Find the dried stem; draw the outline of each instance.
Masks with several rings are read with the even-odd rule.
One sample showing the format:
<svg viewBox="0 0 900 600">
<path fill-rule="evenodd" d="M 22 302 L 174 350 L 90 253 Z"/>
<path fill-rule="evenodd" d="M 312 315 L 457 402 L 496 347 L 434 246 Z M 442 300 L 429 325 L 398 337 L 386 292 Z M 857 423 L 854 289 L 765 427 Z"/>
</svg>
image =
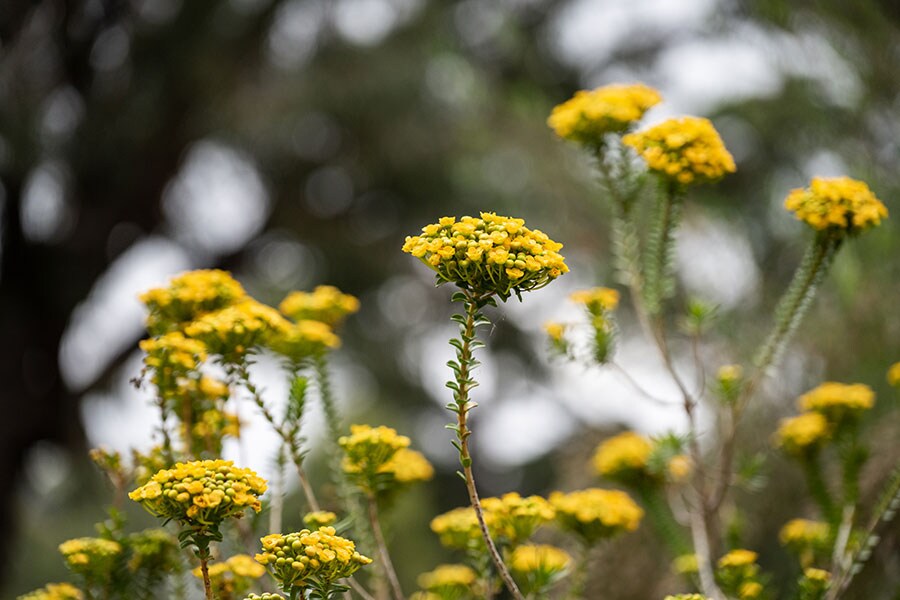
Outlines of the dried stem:
<svg viewBox="0 0 900 600">
<path fill-rule="evenodd" d="M 370 493 L 367 496 L 369 522 L 373 532 L 384 572 L 389 583 L 394 600 L 404 600 L 404 596 L 386 544 L 380 523 L 378 507 L 376 498 L 374 494 Z"/>
</svg>

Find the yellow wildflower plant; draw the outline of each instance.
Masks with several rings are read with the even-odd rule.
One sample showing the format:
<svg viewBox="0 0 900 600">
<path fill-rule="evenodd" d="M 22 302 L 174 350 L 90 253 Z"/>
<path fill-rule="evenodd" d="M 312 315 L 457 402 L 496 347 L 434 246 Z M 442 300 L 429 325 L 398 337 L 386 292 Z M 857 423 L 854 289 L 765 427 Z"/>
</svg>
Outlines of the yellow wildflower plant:
<svg viewBox="0 0 900 600">
<path fill-rule="evenodd" d="M 758 556 L 756 552 L 744 549 L 735 549 L 722 556 L 717 562 L 715 575 L 723 591 L 730 596 L 735 596 L 741 599 L 757 597 L 762 591 L 761 585 L 756 579 L 759 569 L 756 561 Z"/>
<path fill-rule="evenodd" d="M 774 436 L 775 445 L 783 449 L 788 453 L 794 455 L 801 455 L 819 448 L 831 438 L 831 427 L 824 416 L 816 412 L 811 412 L 781 420 L 779 427 Z"/>
<path fill-rule="evenodd" d="M 618 307 L 620 296 L 618 291 L 614 289 L 605 287 L 596 287 L 589 289 L 576 291 L 569 296 L 570 300 L 585 307 L 591 314 L 602 314 L 613 311 Z"/>
<path fill-rule="evenodd" d="M 511 545 L 519 544 L 529 539 L 540 526 L 553 520 L 555 516 L 555 511 L 552 505 L 545 499 L 536 495 L 524 497 L 515 492 L 509 492 L 500 497 L 491 497 L 482 499 L 482 505 L 487 517 L 489 515 L 489 530 L 493 538 L 499 538 Z"/>
<path fill-rule="evenodd" d="M 423 227 L 421 235 L 407 237 L 402 249 L 435 271 L 438 283 L 450 282 L 479 296 L 499 295 L 504 301 L 510 295 L 541 288 L 568 271 L 563 256 L 559 254 L 562 244 L 555 242 L 539 230 L 528 230 L 523 219 L 500 216 L 482 211 L 480 218 L 465 216 L 457 221 L 455 217 L 444 217 L 437 223 Z"/>
<path fill-rule="evenodd" d="M 289 328 L 290 324 L 277 310 L 251 299 L 247 299 L 213 312 L 205 313 L 184 327 L 184 331 L 187 336 L 202 341 L 207 347 L 210 353 L 217 354 L 228 360 L 242 357 L 254 347 L 262 345 L 273 332 Z"/>
<path fill-rule="evenodd" d="M 603 477 L 616 481 L 631 482 L 647 474 L 647 468 L 653 449 L 653 444 L 649 439 L 633 431 L 625 431 L 606 440 L 597 447 L 592 461 L 596 473 Z"/>
<path fill-rule="evenodd" d="M 735 549 L 722 556 L 717 563 L 717 567 L 720 569 L 741 568 L 754 565 L 758 557 L 756 552 L 745 549 Z"/>
<path fill-rule="evenodd" d="M 295 362 L 301 362 L 310 357 L 325 351 L 338 348 L 342 342 L 329 325 L 323 322 L 312 320 L 302 320 L 295 323 L 285 322 L 272 330 L 268 335 L 267 344 L 273 351 Z"/>
<path fill-rule="evenodd" d="M 431 571 L 420 574 L 417 579 L 418 585 L 424 590 L 434 594 L 443 599 L 459 598 L 473 595 L 473 589 L 479 577 L 472 568 L 461 564 L 442 564 Z"/>
<path fill-rule="evenodd" d="M 575 534 L 591 546 L 600 540 L 612 537 L 622 533 L 636 530 L 644 515 L 644 511 L 624 491 L 591 488 L 567 493 L 553 492 L 548 499 L 556 512 L 556 521 L 563 530 Z"/>
<path fill-rule="evenodd" d="M 828 523 L 803 519 L 793 519 L 784 525 L 779 532 L 779 541 L 786 547 L 798 554 L 802 565 L 809 565 L 820 552 L 827 553 L 830 536 L 830 528 Z"/>
<path fill-rule="evenodd" d="M 129 493 L 129 498 L 142 504 L 147 511 L 163 519 L 170 519 L 192 526 L 215 526 L 230 517 L 241 517 L 246 508 L 252 508 L 256 513 L 262 509 L 259 498 L 267 489 L 266 481 L 249 469 L 235 467 L 232 461 L 218 460 L 204 460 L 185 463 L 176 463 L 172 468 L 159 471 L 144 485 Z"/>
<path fill-rule="evenodd" d="M 799 407 L 802 411 L 813 411 L 826 417 L 831 424 L 839 424 L 846 418 L 852 418 L 873 407 L 875 400 L 874 391 L 868 386 L 864 384 L 845 384 L 834 382 L 825 382 L 799 397 L 797 402 Z"/>
<path fill-rule="evenodd" d="M 635 149 L 646 162 L 649 169 L 676 184 L 682 186 L 715 181 L 736 170 L 733 158 L 726 148 L 714 126 L 708 119 L 696 117 L 682 117 L 667 120 L 646 130 L 625 135 L 622 139 L 623 143 Z"/>
<path fill-rule="evenodd" d="M 431 530 L 438 535 L 441 544 L 449 548 L 458 549 L 467 549 L 482 538 L 479 524 L 474 509 L 470 506 L 453 509 L 433 518 L 430 523 Z M 496 517 L 491 513 L 485 512 L 485 519 L 490 530 Z"/>
<path fill-rule="evenodd" d="M 127 546 L 131 549 L 132 553 L 127 566 L 130 571 L 135 572 L 142 570 L 149 572 L 165 572 L 180 568 L 180 557 L 178 553 L 178 540 L 165 529 L 153 528 L 130 534 L 127 540 Z"/>
<path fill-rule="evenodd" d="M 900 362 L 896 362 L 890 366 L 886 374 L 886 379 L 889 385 L 900 388 Z"/>
<path fill-rule="evenodd" d="M 676 574 L 685 575 L 692 575 L 699 572 L 699 563 L 697 555 L 693 553 L 677 556 L 672 562 L 671 568 Z"/>
<path fill-rule="evenodd" d="M 239 554 L 228 558 L 226 561 L 215 563 L 208 568 L 209 577 L 213 591 L 216 597 L 222 599 L 235 598 L 237 594 L 242 594 L 250 588 L 254 580 L 263 576 L 266 572 L 265 567 L 246 554 Z M 197 567 L 191 571 L 195 577 L 202 579 L 201 567 Z"/>
<path fill-rule="evenodd" d="M 240 301 L 246 297 L 246 293 L 240 284 L 228 272 L 219 270 L 196 270 L 179 275 L 172 279 L 167 287 L 151 289 L 140 296 L 140 301 L 145 304 L 149 312 L 147 319 L 147 328 L 152 334 L 156 335 L 180 329 L 187 323 L 205 313 L 218 310 Z"/>
<path fill-rule="evenodd" d="M 835 233 L 857 233 L 879 225 L 888 215 L 887 207 L 874 195 L 866 183 L 846 177 L 826 178 L 812 178 L 809 188 L 792 189 L 785 201 L 785 208 L 795 213 L 796 217 L 818 231 L 828 230 Z"/>
<path fill-rule="evenodd" d="M 289 593 L 294 589 L 303 590 L 307 588 L 326 589 L 339 580 L 351 576 L 361 567 L 370 564 L 372 560 L 358 552 L 353 541 L 337 535 L 333 527 L 325 526 L 313 531 L 306 529 L 294 533 L 284 534 L 271 534 L 261 538 L 262 551 L 255 556 L 255 560 L 266 567 L 285 592 Z"/>
<path fill-rule="evenodd" d="M 742 583 L 738 589 L 738 598 L 741 600 L 746 600 L 756 598 L 760 596 L 764 589 L 761 583 L 757 581 L 750 581 Z"/>
<path fill-rule="evenodd" d="M 406 448 L 400 448 L 391 458 L 377 469 L 377 473 L 391 474 L 395 483 L 402 484 L 409 484 L 431 480 L 434 474 L 434 468 L 424 455 L 417 451 Z"/>
<path fill-rule="evenodd" d="M 572 557 L 565 551 L 554 546 L 525 544 L 518 546 L 509 554 L 509 566 L 525 594 L 541 594 L 566 573 L 572 561 Z"/>
<path fill-rule="evenodd" d="M 160 336 L 143 340 L 138 344 L 145 353 L 144 364 L 155 372 L 153 383 L 161 387 L 178 376 L 182 376 L 197 369 L 202 362 L 207 359 L 207 347 L 200 341 L 186 337 L 180 332 L 171 332 Z"/>
<path fill-rule="evenodd" d="M 84 537 L 66 541 L 59 545 L 59 552 L 63 555 L 66 565 L 72 572 L 82 576 L 88 581 L 108 580 L 117 560 L 122 554 L 122 546 L 118 542 L 108 539 Z"/>
<path fill-rule="evenodd" d="M 85 597 L 81 590 L 68 583 L 51 583 L 39 589 L 17 597 L 17 600 L 84 600 Z"/>
<path fill-rule="evenodd" d="M 342 293 L 337 287 L 326 285 L 315 287 L 313 292 L 294 291 L 287 295 L 279 306 L 279 310 L 285 315 L 297 322 L 306 320 L 321 322 L 332 328 L 338 327 L 349 315 L 358 312 L 360 305 L 358 299 L 351 295 Z"/>
<path fill-rule="evenodd" d="M 320 510 L 307 513 L 303 516 L 303 523 L 311 530 L 317 530 L 321 527 L 332 525 L 337 520 L 337 516 L 334 512 Z"/>
<path fill-rule="evenodd" d="M 338 439 L 338 444 L 344 451 L 345 455 L 342 462 L 342 468 L 356 483 L 368 491 L 375 491 L 376 485 L 376 476 L 380 471 L 395 455 L 399 451 L 406 448 L 410 445 L 410 439 L 397 433 L 395 429 L 384 426 L 373 427 L 368 425 L 350 425 L 350 436 L 343 436 Z"/>
<path fill-rule="evenodd" d="M 662 98 L 658 91 L 643 84 L 612 84 L 589 91 L 585 90 L 579 91 L 570 99 L 554 107 L 546 123 L 559 137 L 580 143 L 596 146 L 602 145 L 604 134 L 624 132 L 635 122 L 641 119 L 646 111 L 660 102 Z"/>
</svg>

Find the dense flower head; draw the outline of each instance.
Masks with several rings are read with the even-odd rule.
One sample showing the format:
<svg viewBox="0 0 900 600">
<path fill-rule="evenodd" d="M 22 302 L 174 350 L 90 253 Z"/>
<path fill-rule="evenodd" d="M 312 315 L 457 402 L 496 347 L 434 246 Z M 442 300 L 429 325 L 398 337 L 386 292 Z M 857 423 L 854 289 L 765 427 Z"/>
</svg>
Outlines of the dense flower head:
<svg viewBox="0 0 900 600">
<path fill-rule="evenodd" d="M 873 407 L 875 399 L 874 391 L 868 386 L 864 384 L 845 384 L 834 382 L 826 382 L 802 395 L 798 400 L 798 405 L 802 411 L 814 411 L 822 414 L 832 422 L 837 422 L 846 416 L 856 415 Z"/>
<path fill-rule="evenodd" d="M 288 534 L 272 534 L 261 538 L 262 550 L 255 558 L 257 562 L 266 566 L 285 592 L 294 587 L 303 587 L 313 584 L 319 584 L 324 586 L 353 574 L 362 566 L 370 564 L 372 560 L 356 551 L 354 542 L 337 535 L 333 527 L 325 526 L 313 531 L 306 529 Z"/>
<path fill-rule="evenodd" d="M 235 467 L 231 461 L 219 460 L 205 460 L 185 463 L 176 463 L 172 468 L 159 471 L 147 483 L 128 494 L 132 500 L 139 502 L 152 514 L 165 519 L 173 519 L 187 524 L 203 526 L 215 525 L 229 517 L 240 517 L 248 506 L 258 513 L 261 509 L 259 498 L 267 489 L 266 481 L 249 469 Z"/>
<path fill-rule="evenodd" d="M 559 137 L 576 142 L 593 145 L 599 145 L 604 135 L 610 133 L 619 133 L 628 129 L 632 123 L 641 119 L 646 111 L 660 102 L 662 98 L 656 90 L 642 84 L 634 84 L 628 85 L 612 84 L 589 91 L 585 90 L 579 91 L 569 100 L 554 107 L 547 123 Z"/>
<path fill-rule="evenodd" d="M 216 311 L 203 314 L 184 328 L 185 335 L 204 342 L 210 352 L 227 357 L 242 356 L 254 346 L 263 344 L 271 333 L 288 328 L 290 324 L 278 311 L 264 304 L 249 298 Z"/>
<path fill-rule="evenodd" d="M 801 454 L 819 447 L 830 438 L 831 428 L 826 418 L 819 413 L 813 412 L 799 415 L 782 420 L 774 436 L 775 444 L 791 454 Z"/>
<path fill-rule="evenodd" d="M 596 287 L 590 289 L 575 291 L 570 296 L 570 300 L 578 304 L 584 305 L 591 314 L 602 314 L 609 311 L 613 311 L 617 308 L 619 301 L 619 293 L 617 290 L 605 287 Z"/>
<path fill-rule="evenodd" d="M 479 218 L 465 216 L 457 221 L 455 217 L 443 217 L 438 223 L 425 226 L 421 235 L 407 236 L 402 250 L 419 259 L 436 272 L 439 282 L 451 282 L 478 295 L 498 294 L 504 300 L 513 292 L 518 293 L 540 288 L 569 270 L 558 251 L 563 247 L 541 231 L 528 229 L 523 219 L 499 216 L 493 213 L 483 212 Z"/>
<path fill-rule="evenodd" d="M 535 495 L 524 497 L 514 491 L 498 497 L 482 498 L 482 506 L 485 513 L 490 516 L 489 530 L 492 536 L 501 538 L 513 545 L 521 543 L 529 538 L 540 526 L 553 520 L 555 516 L 555 510 L 547 500 L 539 496 Z"/>
<path fill-rule="evenodd" d="M 550 504 L 556 509 L 556 520 L 562 529 L 576 534 L 589 544 L 595 544 L 598 540 L 611 537 L 623 532 L 636 530 L 645 513 L 624 491 L 591 488 L 568 493 L 554 492 L 549 497 Z"/>
<path fill-rule="evenodd" d="M 799 550 L 804 550 L 811 547 L 819 546 L 827 542 L 829 535 L 829 527 L 827 523 L 802 519 L 793 519 L 784 525 L 779 533 L 779 539 L 783 545 Z"/>
<path fill-rule="evenodd" d="M 718 180 L 726 174 L 736 170 L 734 161 L 711 122 L 707 119 L 695 117 L 681 117 L 667 120 L 646 130 L 623 136 L 623 143 L 635 149 L 646 161 L 649 169 L 680 185 L 686 185 Z"/>
<path fill-rule="evenodd" d="M 900 362 L 896 362 L 889 368 L 887 372 L 886 377 L 888 384 L 894 387 L 900 387 Z"/>
<path fill-rule="evenodd" d="M 626 431 L 602 442 L 595 452 L 593 459 L 593 465 L 596 471 L 600 476 L 615 480 L 629 480 L 645 473 L 653 450 L 653 446 L 650 440 L 633 431 Z"/>
<path fill-rule="evenodd" d="M 157 372 L 158 377 L 175 376 L 183 374 L 196 369 L 206 358 L 207 348 L 203 343 L 197 340 L 185 337 L 181 332 L 171 332 L 161 336 L 143 340 L 138 344 L 146 354 L 144 361 L 147 366 Z"/>
<path fill-rule="evenodd" d="M 310 320 L 302 320 L 295 323 L 285 322 L 271 331 L 268 336 L 267 345 L 275 352 L 290 359 L 298 362 L 327 350 L 339 348 L 341 342 L 340 338 L 336 335 L 330 325 L 320 321 Z"/>
<path fill-rule="evenodd" d="M 321 322 L 331 327 L 338 327 L 347 316 L 359 310 L 359 300 L 352 295 L 344 294 L 337 288 L 333 286 L 324 285 L 315 287 L 314 292 L 293 291 L 279 304 L 279 310 L 285 315 L 296 321 L 308 320 Z"/>
<path fill-rule="evenodd" d="M 66 564 L 69 569 L 76 573 L 88 576 L 104 576 L 109 574 L 116 560 L 122 554 L 122 546 L 118 542 L 106 539 L 85 537 L 68 540 L 59 545 L 59 552 L 63 555 Z"/>
<path fill-rule="evenodd" d="M 344 472 L 356 478 L 358 483 L 367 488 L 371 487 L 373 479 L 380 469 L 394 457 L 397 452 L 408 447 L 411 439 L 403 435 L 399 435 L 395 429 L 384 426 L 373 427 L 368 425 L 351 425 L 351 432 L 349 436 L 341 436 L 338 441 L 345 454 L 342 464 Z"/>
<path fill-rule="evenodd" d="M 246 554 L 239 554 L 228 558 L 226 561 L 214 563 L 208 567 L 208 574 L 214 595 L 221 598 L 230 598 L 237 594 L 241 594 L 247 591 L 252 584 L 254 579 L 258 579 L 264 575 L 266 571 L 265 567 Z M 203 577 L 201 567 L 192 570 L 192 574 L 199 579 Z"/>
<path fill-rule="evenodd" d="M 474 509 L 470 506 L 453 509 L 433 518 L 430 524 L 431 530 L 438 535 L 441 544 L 447 547 L 457 549 L 467 549 L 473 542 L 477 542 L 482 539 L 478 521 Z M 490 530 L 493 521 L 493 516 L 486 512 L 485 520 Z"/>
<path fill-rule="evenodd" d="M 758 553 L 745 549 L 736 549 L 729 552 L 720 558 L 717 564 L 719 569 L 724 569 L 744 567 L 754 564 L 758 557 Z"/>
<path fill-rule="evenodd" d="M 468 566 L 460 564 L 443 564 L 428 572 L 422 573 L 417 579 L 418 586 L 429 592 L 435 593 L 442 597 L 457 597 L 462 596 L 469 592 L 478 579 L 476 572 Z"/>
<path fill-rule="evenodd" d="M 204 313 L 224 308 L 246 297 L 246 293 L 242 287 L 229 273 L 219 270 L 198 270 L 185 273 L 172 279 L 167 287 L 151 289 L 140 296 L 140 300 L 148 307 L 147 328 L 153 335 L 175 330 Z"/>
<path fill-rule="evenodd" d="M 860 232 L 879 225 L 888 215 L 887 209 L 864 182 L 845 177 L 834 178 L 813 178 L 808 188 L 793 189 L 788 195 L 785 201 L 785 208 L 795 213 L 796 217 L 817 230 L 830 230 L 834 232 Z"/>
<path fill-rule="evenodd" d="M 332 525 L 337 519 L 337 515 L 333 512 L 329 511 L 320 510 L 307 513 L 303 517 L 303 522 L 312 530 L 318 530 L 320 527 Z"/>
<path fill-rule="evenodd" d="M 510 555 L 510 567 L 514 572 L 523 573 L 545 570 L 550 571 L 561 571 L 567 568 L 571 561 L 571 556 L 562 549 L 548 545 L 542 545 L 525 544 L 516 547 Z"/>
<path fill-rule="evenodd" d="M 17 600 L 84 600 L 84 594 L 76 587 L 68 583 L 51 583 L 39 589 L 17 597 Z"/>
<path fill-rule="evenodd" d="M 406 448 L 401 448 L 386 462 L 378 468 L 377 473 L 391 473 L 394 481 L 401 484 L 429 481 L 434 475 L 434 468 L 424 455 L 417 451 Z"/>
</svg>

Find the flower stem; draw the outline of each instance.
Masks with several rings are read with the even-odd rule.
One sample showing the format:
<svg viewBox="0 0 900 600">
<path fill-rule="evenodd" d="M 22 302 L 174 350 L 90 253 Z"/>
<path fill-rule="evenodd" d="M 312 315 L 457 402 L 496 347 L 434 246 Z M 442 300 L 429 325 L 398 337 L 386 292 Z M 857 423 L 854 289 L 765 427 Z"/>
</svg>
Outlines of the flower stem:
<svg viewBox="0 0 900 600">
<path fill-rule="evenodd" d="M 198 552 L 198 556 L 200 560 L 200 566 L 203 580 L 206 600 L 214 600 L 209 573 L 208 566 L 209 553 L 208 549 L 200 549 Z"/>
<path fill-rule="evenodd" d="M 644 273 L 645 279 L 644 298 L 646 307 L 650 314 L 655 316 L 661 313 L 664 300 L 672 295 L 672 257 L 674 245 L 674 233 L 679 223 L 682 204 L 682 198 L 676 186 L 669 184 L 658 202 L 656 220 L 648 242 L 648 255 Z"/>
<path fill-rule="evenodd" d="M 384 572 L 389 582 L 394 600 L 404 600 L 404 596 L 396 572 L 392 563 L 380 524 L 379 514 L 376 497 L 370 492 L 367 496 L 369 521 L 374 535 Z"/>
<path fill-rule="evenodd" d="M 476 405 L 469 401 L 469 391 L 478 384 L 470 377 L 471 371 L 479 364 L 472 356 L 473 350 L 481 346 L 476 339 L 475 330 L 478 325 L 487 323 L 487 319 L 478 313 L 479 309 L 491 298 L 478 298 L 466 289 L 461 296 L 456 295 L 454 299 L 463 301 L 465 312 L 464 318 L 457 319 L 461 326 L 461 339 L 451 341 L 457 349 L 458 362 L 453 366 L 457 380 L 448 384 L 454 391 L 455 403 L 447 406 L 457 414 L 457 424 L 452 427 L 457 435 L 457 440 L 453 445 L 457 448 L 470 501 L 477 518 L 486 546 L 499 575 L 512 596 L 517 600 L 525 600 L 513 579 L 489 533 L 476 486 L 472 469 L 472 459 L 469 451 L 468 440 L 471 434 L 467 421 L 468 412 Z"/>
<path fill-rule="evenodd" d="M 576 564 L 571 576 L 571 584 L 566 596 L 566 600 L 578 600 L 583 598 L 585 588 L 587 581 L 587 570 L 590 556 L 591 546 L 586 543 L 580 543 L 577 560 Z"/>
</svg>

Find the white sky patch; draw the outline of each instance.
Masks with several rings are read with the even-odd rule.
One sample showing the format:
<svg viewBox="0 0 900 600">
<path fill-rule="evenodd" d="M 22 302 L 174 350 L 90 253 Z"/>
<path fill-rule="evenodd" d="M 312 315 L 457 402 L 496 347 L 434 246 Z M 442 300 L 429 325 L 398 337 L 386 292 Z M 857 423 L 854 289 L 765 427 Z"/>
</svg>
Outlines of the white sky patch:
<svg viewBox="0 0 900 600">
<path fill-rule="evenodd" d="M 423 4 L 422 0 L 333 0 L 331 16 L 335 27 L 341 36 L 350 43 L 361 46 L 374 46 L 381 42 L 398 27 L 415 16 Z"/>
<path fill-rule="evenodd" d="M 194 144 L 190 149 L 180 171 L 169 184 L 163 194 L 163 211 L 176 239 L 188 247 L 209 254 L 227 253 L 240 249 L 264 227 L 270 208 L 269 197 L 259 173 L 249 157 L 245 154 L 216 141 L 204 140 Z"/>
<path fill-rule="evenodd" d="M 690 293 L 729 309 L 742 303 L 754 301 L 758 292 L 761 277 L 753 256 L 749 241 L 744 233 L 725 222 L 704 217 L 696 216 L 682 224 L 678 234 L 676 249 L 678 272 L 685 286 Z"/>
<path fill-rule="evenodd" d="M 142 333 L 145 311 L 137 296 L 150 288 L 162 285 L 174 274 L 190 267 L 190 262 L 182 248 L 164 237 L 148 237 L 137 242 L 116 259 L 94 285 L 89 295 L 74 311 L 61 341 L 59 361 L 63 378 L 69 388 L 78 391 L 91 384 L 113 358 L 135 340 Z"/>
<path fill-rule="evenodd" d="M 576 423 L 548 394 L 546 390 L 536 391 L 523 386 L 506 397 L 490 410 L 478 415 L 483 421 L 478 423 L 477 440 L 480 447 L 498 464 L 512 466 L 525 463 L 539 457 L 566 439 L 576 427 Z"/>
</svg>

